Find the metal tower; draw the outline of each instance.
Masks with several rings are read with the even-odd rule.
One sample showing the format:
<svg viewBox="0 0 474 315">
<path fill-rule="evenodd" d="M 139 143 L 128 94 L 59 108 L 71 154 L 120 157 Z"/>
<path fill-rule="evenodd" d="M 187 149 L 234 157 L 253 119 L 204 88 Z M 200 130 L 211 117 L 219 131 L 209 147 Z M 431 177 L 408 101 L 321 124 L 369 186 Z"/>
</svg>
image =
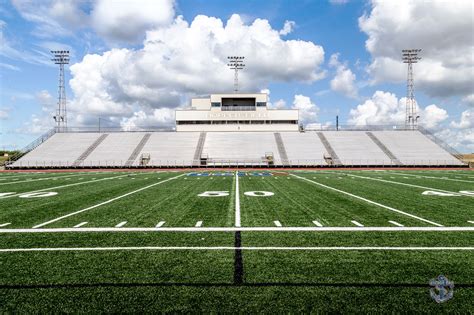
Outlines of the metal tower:
<svg viewBox="0 0 474 315">
<path fill-rule="evenodd" d="M 227 64 L 230 68 L 231 69 L 235 71 L 234 74 L 234 93 L 238 93 L 238 70 L 242 70 L 245 66 L 246 65 L 242 63 L 244 58 L 246 57 L 240 56 L 228 56 L 229 63 Z"/>
<path fill-rule="evenodd" d="M 69 50 L 55 50 L 50 52 L 55 56 L 51 59 L 54 63 L 59 65 L 59 74 L 58 97 L 58 105 L 56 113 L 53 117 L 56 123 L 57 131 L 59 132 L 64 131 L 67 127 L 67 116 L 66 99 L 65 82 L 64 65 L 69 63 Z"/>
<path fill-rule="evenodd" d="M 414 95 L 414 87 L 413 68 L 413 64 L 418 62 L 422 58 L 417 56 L 420 51 L 421 53 L 421 49 L 407 49 L 402 51 L 402 58 L 403 62 L 408 64 L 407 83 L 406 111 L 405 126 L 408 129 L 417 129 L 417 121 L 419 117 L 417 113 L 416 103 Z"/>
</svg>

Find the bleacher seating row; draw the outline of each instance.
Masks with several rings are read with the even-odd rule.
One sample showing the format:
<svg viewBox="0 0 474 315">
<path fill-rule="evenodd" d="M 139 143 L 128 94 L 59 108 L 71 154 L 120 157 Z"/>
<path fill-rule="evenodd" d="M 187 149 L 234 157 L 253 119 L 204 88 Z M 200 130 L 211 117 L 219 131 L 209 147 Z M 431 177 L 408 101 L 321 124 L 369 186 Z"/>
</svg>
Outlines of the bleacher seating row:
<svg viewBox="0 0 474 315">
<path fill-rule="evenodd" d="M 198 132 L 115 132 L 106 134 L 102 133 L 57 133 L 8 167 L 15 168 L 57 167 L 136 167 L 140 166 L 155 167 L 228 166 L 370 166 L 459 166 L 464 165 L 460 161 L 419 131 L 397 131 L 356 131 L 282 132 L 277 135 L 272 132 L 207 132 L 205 136 Z M 280 157 L 280 153 L 286 154 L 286 158 Z M 201 156 L 198 161 L 195 156 Z"/>
</svg>

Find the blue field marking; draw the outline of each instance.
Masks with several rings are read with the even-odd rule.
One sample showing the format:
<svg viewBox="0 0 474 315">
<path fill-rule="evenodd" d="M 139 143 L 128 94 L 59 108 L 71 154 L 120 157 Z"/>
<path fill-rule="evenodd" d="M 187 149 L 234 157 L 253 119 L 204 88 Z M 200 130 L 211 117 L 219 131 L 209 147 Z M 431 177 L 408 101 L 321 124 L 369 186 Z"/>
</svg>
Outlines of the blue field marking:
<svg viewBox="0 0 474 315">
<path fill-rule="evenodd" d="M 212 176 L 234 176 L 234 173 L 232 172 L 212 172 L 212 174 L 211 172 Z"/>
<path fill-rule="evenodd" d="M 210 173 L 190 173 L 188 174 L 187 175 L 187 176 L 198 177 L 205 176 L 209 176 Z"/>
<path fill-rule="evenodd" d="M 197 177 L 201 177 L 218 176 L 234 176 L 234 173 L 232 172 L 194 172 L 192 173 L 188 173 L 187 176 Z"/>
<path fill-rule="evenodd" d="M 238 172 L 238 175 L 241 176 L 259 176 L 257 177 L 264 176 L 273 176 L 273 174 L 272 173 L 267 171 L 262 172 L 258 172 L 254 171 L 252 172 Z"/>
</svg>

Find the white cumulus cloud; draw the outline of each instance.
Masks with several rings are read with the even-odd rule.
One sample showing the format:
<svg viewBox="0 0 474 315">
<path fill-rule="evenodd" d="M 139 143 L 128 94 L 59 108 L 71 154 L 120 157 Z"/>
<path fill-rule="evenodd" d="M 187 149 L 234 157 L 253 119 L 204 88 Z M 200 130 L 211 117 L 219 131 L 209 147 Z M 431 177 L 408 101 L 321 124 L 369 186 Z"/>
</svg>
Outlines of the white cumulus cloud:
<svg viewBox="0 0 474 315">
<path fill-rule="evenodd" d="M 290 21 L 286 20 L 283 27 L 279 32 L 279 34 L 284 36 L 289 34 L 293 31 L 296 24 L 294 21 Z"/>
<path fill-rule="evenodd" d="M 298 94 L 294 96 L 292 109 L 299 109 L 299 121 L 305 125 L 315 123 L 317 120 L 319 111 L 319 107 L 314 103 L 312 101 L 308 96 Z"/>
<path fill-rule="evenodd" d="M 357 88 L 355 84 L 356 79 L 356 75 L 349 69 L 346 63 L 341 63 L 339 60 L 339 53 L 331 55 L 329 65 L 332 67 L 336 68 L 336 74 L 334 78 L 330 82 L 330 86 L 332 90 L 340 93 L 348 97 L 353 98 L 358 98 L 358 92 Z"/>
<path fill-rule="evenodd" d="M 112 49 L 100 55 L 96 54 L 86 55 L 82 61 L 70 67 L 72 78 L 69 83 L 75 95 L 70 107 L 81 117 L 83 122 L 88 121 L 86 115 L 120 117 L 131 118 L 142 112 L 135 120 L 145 121 L 142 115 L 155 115 L 153 109 L 166 108 L 174 108 L 187 104 L 190 96 L 221 92 L 229 92 L 233 86 L 233 74 L 227 65 L 227 56 L 236 55 L 245 56 L 246 67 L 239 75 L 239 86 L 242 91 L 259 91 L 271 81 L 295 81 L 312 82 L 322 78 L 325 74 L 319 69 L 324 60 L 324 51 L 322 47 L 308 41 L 296 40 L 283 40 L 278 30 L 273 29 L 267 20 L 257 19 L 249 24 L 244 23 L 239 15 L 232 15 L 226 23 L 217 18 L 199 15 L 190 23 L 178 16 L 172 24 L 148 31 L 142 48 L 137 50 L 131 49 Z"/>
<path fill-rule="evenodd" d="M 372 56 L 372 61 L 368 69 L 375 83 L 384 82 L 401 82 L 406 79 L 406 65 L 401 62 L 401 49 L 419 48 L 423 50 L 420 54 L 423 59 L 415 65 L 415 85 L 431 96 L 465 96 L 473 91 L 472 83 L 474 79 L 474 38 L 473 33 L 474 25 L 472 1 L 464 0 L 455 0 L 451 1 L 439 0 L 424 1 L 406 0 L 389 1 L 379 0 L 372 0 L 371 5 L 371 11 L 359 18 L 359 28 L 367 34 L 366 48 Z"/>
<path fill-rule="evenodd" d="M 474 128 L 474 109 L 469 109 L 463 112 L 462 111 L 461 117 L 459 122 L 452 121 L 450 125 L 455 128 L 462 129 L 470 128 Z"/>
<path fill-rule="evenodd" d="M 403 125 L 405 121 L 405 114 L 406 98 L 398 99 L 396 95 L 392 93 L 381 91 L 376 91 L 371 98 L 366 100 L 363 104 L 359 104 L 357 107 L 350 110 L 349 124 L 360 126 L 371 125 Z M 418 113 L 420 117 L 418 121 L 421 125 L 429 129 L 437 127 L 441 122 L 445 121 L 448 117 L 447 111 L 432 103 L 424 108 L 418 108 Z"/>
<path fill-rule="evenodd" d="M 97 0 L 91 13 L 92 25 L 98 34 L 107 40 L 133 42 L 142 38 L 147 30 L 171 23 L 174 16 L 174 0 L 139 0 L 127 1 L 105 0 Z"/>
</svg>

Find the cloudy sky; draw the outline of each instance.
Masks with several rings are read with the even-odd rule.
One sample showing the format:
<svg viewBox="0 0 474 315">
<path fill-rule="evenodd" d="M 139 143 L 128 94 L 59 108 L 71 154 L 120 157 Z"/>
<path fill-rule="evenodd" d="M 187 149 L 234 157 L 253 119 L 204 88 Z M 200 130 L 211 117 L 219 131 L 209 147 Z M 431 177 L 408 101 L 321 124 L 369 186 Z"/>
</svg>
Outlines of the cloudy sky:
<svg viewBox="0 0 474 315">
<path fill-rule="evenodd" d="M 452 146 L 463 152 L 474 152 L 474 2 L 470 0 L 384 1 L 344 0 L 285 1 L 243 0 L 238 1 L 200 0 L 0 0 L 0 148 L 21 148 L 54 126 L 52 116 L 56 105 L 58 69 L 50 62 L 50 49 L 67 49 L 71 51 L 71 63 L 66 70 L 69 126 L 97 126 L 99 116 L 104 124 L 126 128 L 153 126 L 167 128 L 174 127 L 174 109 L 188 106 L 191 97 L 216 92 L 228 92 L 233 90 L 233 74 L 226 66 L 228 54 L 246 56 L 246 68 L 241 74 L 241 91 L 269 91 L 272 108 L 298 108 L 305 124 L 334 124 L 338 114 L 343 125 L 391 125 L 404 123 L 406 66 L 400 61 L 402 48 L 422 48 L 422 59 L 415 67 L 415 91 L 422 124 Z"/>
</svg>

